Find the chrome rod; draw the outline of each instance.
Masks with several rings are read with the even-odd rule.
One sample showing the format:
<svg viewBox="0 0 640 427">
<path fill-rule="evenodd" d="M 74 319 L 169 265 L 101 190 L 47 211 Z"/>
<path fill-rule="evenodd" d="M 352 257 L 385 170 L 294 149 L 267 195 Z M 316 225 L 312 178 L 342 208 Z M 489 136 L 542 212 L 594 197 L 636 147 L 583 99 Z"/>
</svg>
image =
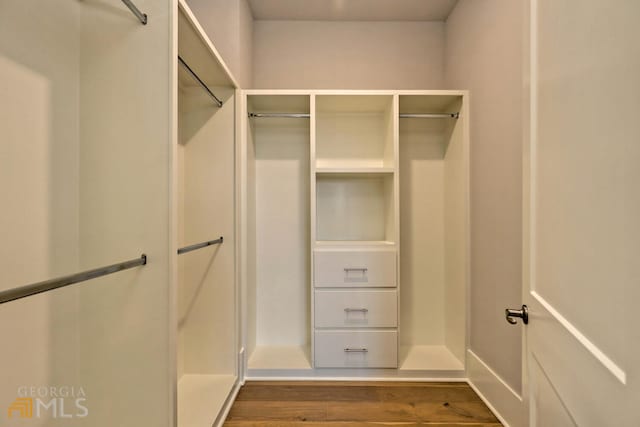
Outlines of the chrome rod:
<svg viewBox="0 0 640 427">
<path fill-rule="evenodd" d="M 349 353 L 367 353 L 369 349 L 365 348 L 346 348 L 345 347 L 344 352 Z"/>
<path fill-rule="evenodd" d="M 139 258 L 107 266 L 53 279 L 0 292 L 0 304 L 12 301 L 81 282 L 93 279 L 131 268 L 146 265 L 147 261 L 146 255 L 142 254 Z"/>
<path fill-rule="evenodd" d="M 251 113 L 251 112 L 247 114 L 251 118 L 310 118 L 310 113 Z"/>
<path fill-rule="evenodd" d="M 121 0 L 140 21 L 143 25 L 147 25 L 148 19 L 147 14 L 143 13 L 135 6 L 131 0 Z"/>
<path fill-rule="evenodd" d="M 368 313 L 368 309 L 366 308 L 346 308 L 343 310 L 347 313 L 353 312 L 357 312 Z"/>
<path fill-rule="evenodd" d="M 178 58 L 179 62 L 187 72 L 191 75 L 208 94 L 215 102 L 218 107 L 222 107 L 223 103 L 209 88 L 200 78 L 189 66 L 179 55 Z"/>
<path fill-rule="evenodd" d="M 221 237 L 217 239 L 191 245 L 178 249 L 177 253 L 180 255 L 181 254 L 199 249 L 209 246 L 223 243 L 223 238 L 221 235 Z"/>
<path fill-rule="evenodd" d="M 400 119 L 401 118 L 453 118 L 458 119 L 459 117 L 459 112 L 455 112 L 457 113 L 442 113 L 434 114 L 436 113 L 422 114 L 415 114 L 403 113 L 399 114 Z"/>
</svg>

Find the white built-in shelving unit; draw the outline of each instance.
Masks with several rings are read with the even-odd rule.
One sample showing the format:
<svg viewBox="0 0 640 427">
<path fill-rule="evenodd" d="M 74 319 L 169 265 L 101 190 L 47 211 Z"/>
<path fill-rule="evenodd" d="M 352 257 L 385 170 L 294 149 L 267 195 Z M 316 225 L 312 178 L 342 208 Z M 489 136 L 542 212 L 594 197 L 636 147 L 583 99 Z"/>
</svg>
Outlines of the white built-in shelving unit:
<svg viewBox="0 0 640 427">
<path fill-rule="evenodd" d="M 464 354 L 467 344 L 466 312 L 468 289 L 468 127 L 467 94 L 463 91 L 304 91 L 250 90 L 242 92 L 240 114 L 239 176 L 242 243 L 241 258 L 246 375 L 250 378 L 300 377 L 373 378 L 464 378 Z M 405 117 L 425 113 L 441 115 L 429 118 Z"/>
</svg>

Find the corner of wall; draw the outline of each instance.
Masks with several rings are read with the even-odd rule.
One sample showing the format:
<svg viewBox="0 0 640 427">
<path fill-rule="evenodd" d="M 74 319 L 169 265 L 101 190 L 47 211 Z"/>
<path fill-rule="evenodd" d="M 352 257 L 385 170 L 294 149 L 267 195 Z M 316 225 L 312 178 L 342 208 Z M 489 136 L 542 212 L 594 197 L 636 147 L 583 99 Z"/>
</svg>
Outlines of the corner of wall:
<svg viewBox="0 0 640 427">
<path fill-rule="evenodd" d="M 239 6 L 238 10 L 239 16 L 239 67 L 239 83 L 243 89 L 252 88 L 254 84 L 253 79 L 253 31 L 254 21 L 251 8 L 247 0 L 239 0 Z"/>
<path fill-rule="evenodd" d="M 524 427 L 528 426 L 528 421 L 526 415 L 526 404 L 522 397 L 517 393 L 497 374 L 481 359 L 472 351 L 468 349 L 467 356 L 467 369 L 468 381 L 471 387 L 491 410 L 505 427 Z"/>
</svg>

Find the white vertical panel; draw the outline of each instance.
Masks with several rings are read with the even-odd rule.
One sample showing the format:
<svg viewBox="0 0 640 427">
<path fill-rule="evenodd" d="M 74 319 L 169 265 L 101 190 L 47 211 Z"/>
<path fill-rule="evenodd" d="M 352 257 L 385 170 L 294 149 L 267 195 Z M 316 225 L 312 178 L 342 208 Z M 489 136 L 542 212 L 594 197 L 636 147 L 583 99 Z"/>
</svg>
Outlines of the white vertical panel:
<svg viewBox="0 0 640 427">
<path fill-rule="evenodd" d="M 78 265 L 78 111 L 79 6 L 74 2 L 0 1 L 0 182 L 0 235 L 3 243 L 0 247 L 0 291 L 76 272 Z M 78 352 L 77 321 L 77 291 L 74 287 L 3 304 L 0 308 L 0 332 L 5 344 L 0 355 L 0 400 L 3 409 L 0 413 L 0 425 L 8 425 L 16 420 L 17 414 L 9 421 L 7 409 L 18 396 L 18 387 L 26 386 L 80 385 L 77 375 Z M 41 419 L 34 418 L 28 421 L 33 426 L 65 426 L 65 420 L 56 421 L 43 412 Z"/>
<path fill-rule="evenodd" d="M 309 236 L 309 123 L 304 119 L 253 119 L 256 166 L 256 231 L 257 339 L 258 345 L 306 345 L 309 340 L 310 287 L 308 286 L 310 258 L 307 251 L 310 247 Z"/>
<path fill-rule="evenodd" d="M 90 425 L 97 427 L 116 424 L 123 426 L 145 425 L 168 426 L 173 419 L 174 347 L 170 339 L 173 275 L 172 235 L 170 193 L 172 186 L 173 144 L 173 85 L 175 57 L 173 18 L 178 9 L 174 1 L 135 0 L 136 5 L 149 16 L 149 24 L 143 25 L 120 3 L 106 7 L 94 2 L 82 2 L 80 119 L 80 221 L 81 267 L 105 264 L 139 256 L 143 251 L 149 256 L 146 266 L 96 280 L 80 289 L 81 320 L 80 327 L 81 352 L 80 375 L 89 392 Z"/>
<path fill-rule="evenodd" d="M 184 357 L 186 374 L 234 374 L 235 360 L 235 287 L 234 266 L 235 244 L 234 221 L 234 172 L 235 104 L 232 90 L 217 89 L 216 93 L 225 103 L 219 109 L 200 87 L 188 87 L 179 92 L 182 99 L 180 113 L 181 143 L 184 148 L 184 236 L 179 245 L 184 246 L 224 237 L 222 244 L 179 255 L 184 268 L 183 279 L 179 287 L 184 300 L 183 311 L 178 320 L 178 329 L 184 329 L 185 338 Z"/>
</svg>

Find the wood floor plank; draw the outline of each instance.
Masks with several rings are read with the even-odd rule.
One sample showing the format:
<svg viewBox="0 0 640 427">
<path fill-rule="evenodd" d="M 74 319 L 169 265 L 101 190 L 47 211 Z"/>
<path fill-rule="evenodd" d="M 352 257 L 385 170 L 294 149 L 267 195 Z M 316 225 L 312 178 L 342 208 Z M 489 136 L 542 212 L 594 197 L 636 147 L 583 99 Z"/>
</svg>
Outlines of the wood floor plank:
<svg viewBox="0 0 640 427">
<path fill-rule="evenodd" d="M 377 427 L 385 426 L 408 427 L 422 426 L 429 427 L 503 427 L 498 423 L 451 423 L 407 422 L 376 422 L 372 421 L 366 422 L 346 422 L 342 421 L 334 422 L 330 421 L 320 422 L 278 421 L 227 421 L 224 427 L 295 427 L 299 426 L 306 427 Z"/>
<path fill-rule="evenodd" d="M 243 387 L 237 397 L 236 401 L 273 401 L 277 400 L 288 401 L 292 400 L 301 401 L 326 401 L 330 400 L 343 401 L 379 401 L 378 389 L 368 386 L 351 386 L 347 387 L 335 386 L 327 386 L 319 387 L 311 385 L 299 385 L 277 385 L 265 387 L 258 387 L 252 386 L 245 388 Z"/>
<path fill-rule="evenodd" d="M 468 385 L 449 387 L 438 384 L 432 385 L 428 383 L 404 386 L 395 384 L 391 387 L 376 384 L 354 385 L 345 382 L 341 383 L 324 384 L 320 387 L 314 384 L 278 384 L 258 386 L 253 384 L 243 387 L 237 398 L 238 401 L 253 400 L 287 400 L 310 401 L 324 401 L 328 400 L 341 401 L 396 401 L 400 402 L 413 401 L 432 401 L 451 402 L 472 401 L 481 402 L 480 399 Z"/>
<path fill-rule="evenodd" d="M 388 422 L 419 421 L 416 414 L 414 405 L 406 403 L 392 402 L 360 402 L 356 403 L 334 402 L 329 402 L 327 406 L 327 421 L 373 421 Z"/>
<path fill-rule="evenodd" d="M 373 382 L 305 381 L 279 381 L 275 382 L 248 382 L 242 387 L 225 423 L 226 427 L 291 427 L 295 426 L 310 427 L 420 426 L 457 427 L 497 427 L 502 426 L 494 415 L 466 383 Z"/>
<path fill-rule="evenodd" d="M 496 423 L 497 419 L 494 415 L 486 406 L 483 402 L 454 402 L 442 404 L 434 402 L 419 402 L 415 407 L 417 417 L 419 421 L 458 422 Z"/>
<path fill-rule="evenodd" d="M 252 420 L 256 421 L 267 420 L 296 421 L 322 421 L 326 420 L 326 403 L 322 402 L 271 401 L 244 401 L 242 402 L 235 402 L 231 409 L 227 418 L 228 421 L 245 420 Z"/>
<path fill-rule="evenodd" d="M 432 386 L 426 385 L 421 387 L 375 387 L 379 401 L 404 402 L 411 402 L 415 403 L 422 402 L 482 402 L 475 392 L 467 385 L 463 387 L 454 387 L 450 388 L 439 386 Z"/>
</svg>

